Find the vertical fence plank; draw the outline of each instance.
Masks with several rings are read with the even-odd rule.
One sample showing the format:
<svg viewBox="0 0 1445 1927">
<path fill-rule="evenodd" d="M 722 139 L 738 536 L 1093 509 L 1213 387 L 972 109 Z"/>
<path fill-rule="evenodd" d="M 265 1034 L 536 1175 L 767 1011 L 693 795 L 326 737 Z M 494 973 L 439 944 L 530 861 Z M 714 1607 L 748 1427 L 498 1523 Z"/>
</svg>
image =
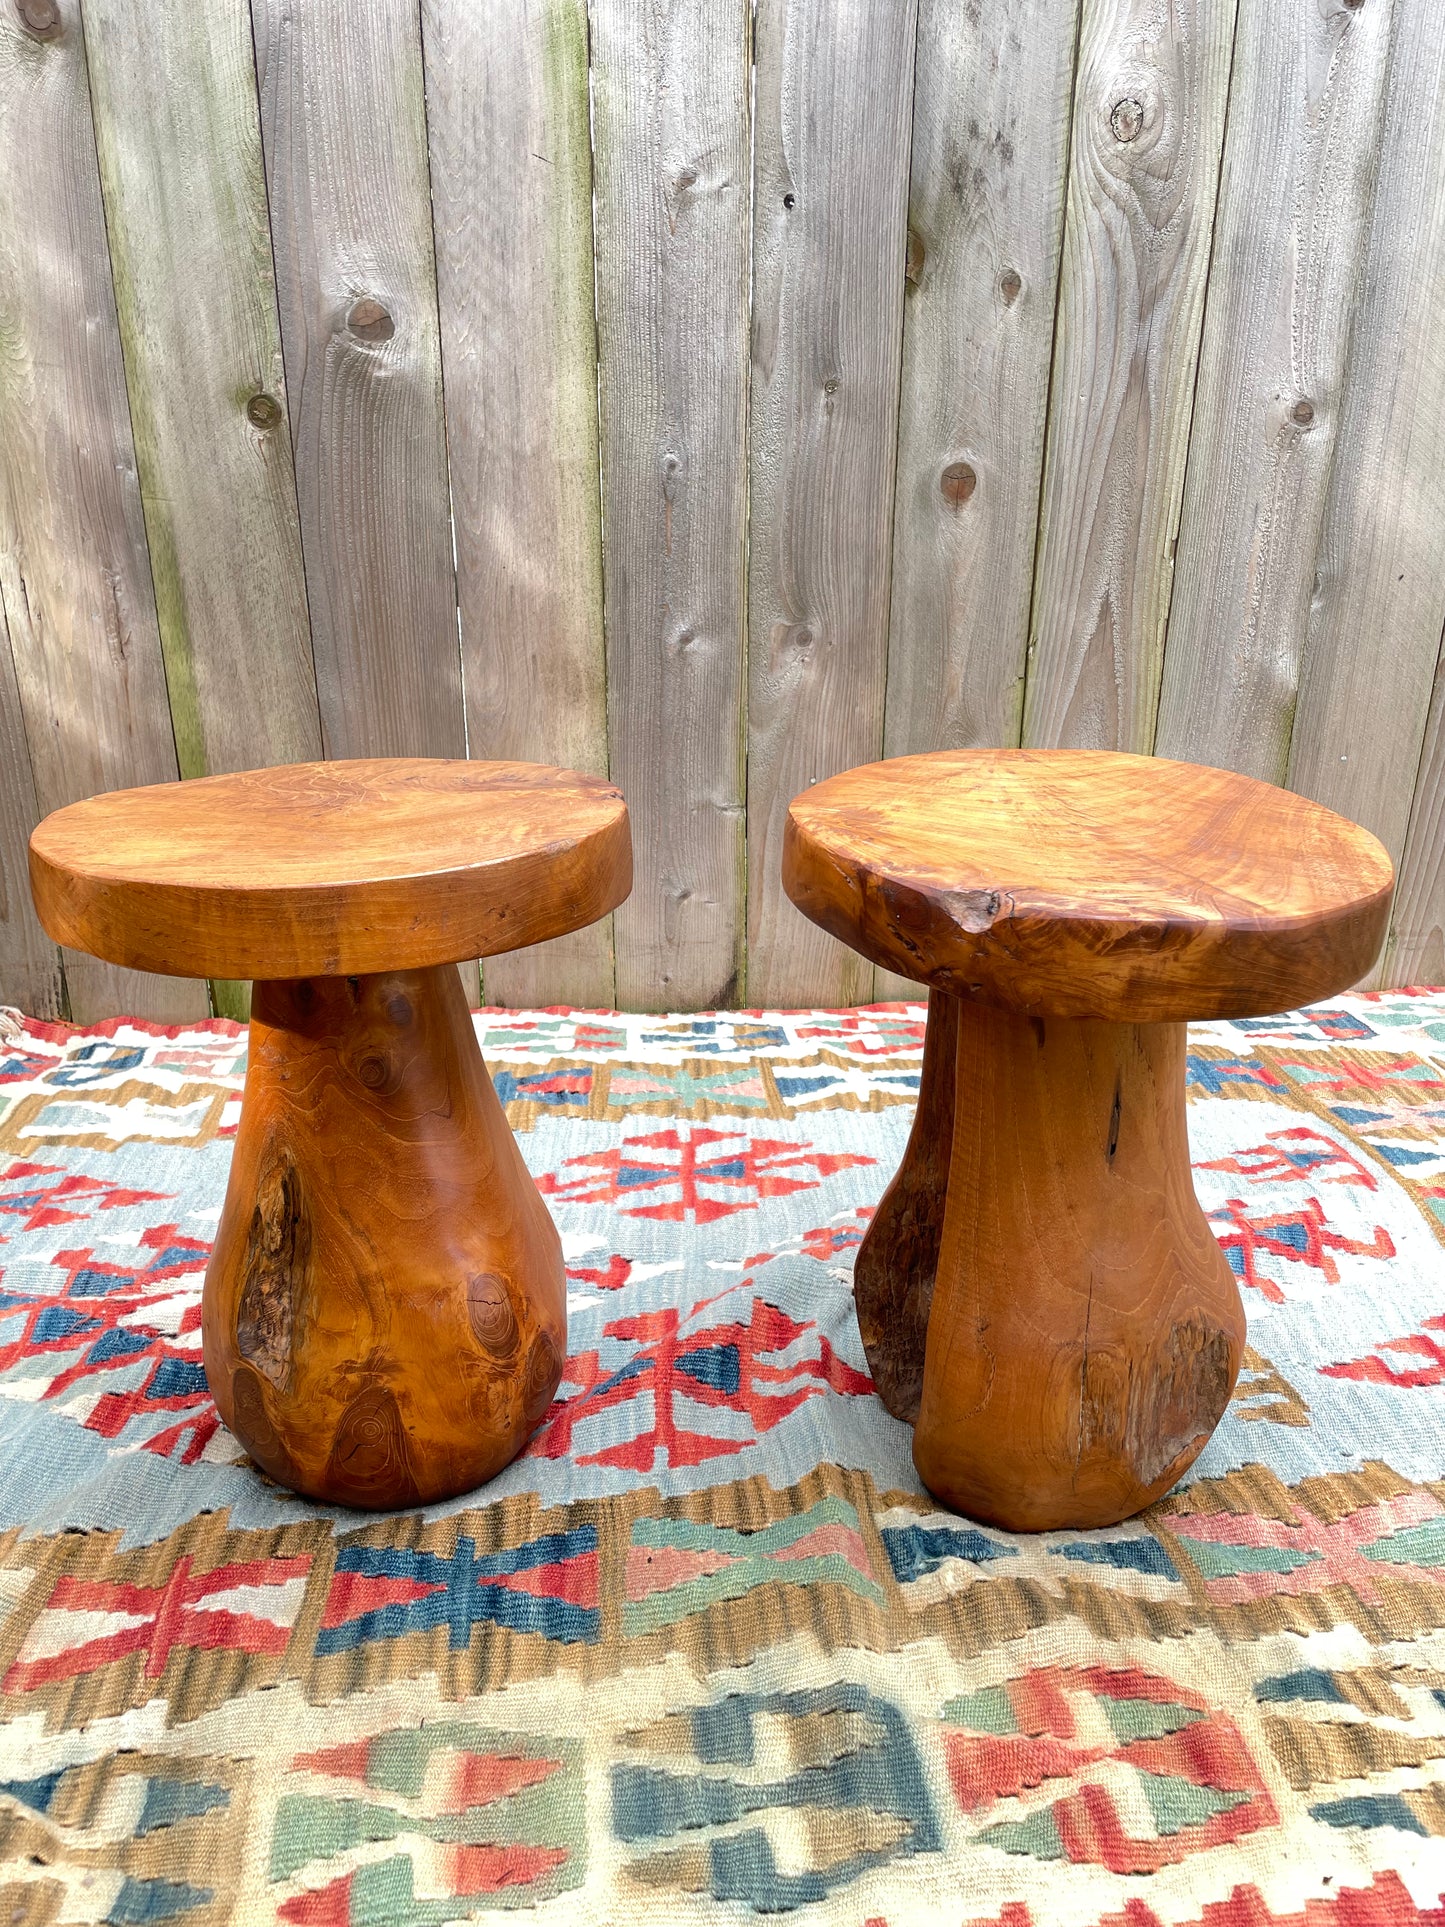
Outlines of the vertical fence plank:
<svg viewBox="0 0 1445 1927">
<path fill-rule="evenodd" d="M 586 13 L 584 0 L 423 0 L 423 34 L 437 266 L 470 754 L 533 760 L 601 773 L 607 769 Z M 485 994 L 499 1003 L 612 1003 L 611 919 L 564 939 L 486 962 Z"/>
<path fill-rule="evenodd" d="M 1039 538 L 1023 736 L 1026 744 L 1148 750 L 1152 747 L 1169 598 L 1170 562 L 1183 483 L 1229 76 L 1234 0 L 1084 0 L 1047 459 Z"/>
<path fill-rule="evenodd" d="M 1156 740 L 1157 753 L 1227 766 L 1276 783 L 1283 781 L 1337 427 L 1353 310 L 1367 235 L 1390 45 L 1390 0 L 1351 9 L 1341 0 L 1302 9 L 1292 0 L 1241 0 L 1220 199 Z"/>
<path fill-rule="evenodd" d="M 246 0 L 198 0 L 149 12 L 143 33 L 127 0 L 85 0 L 85 27 L 95 121 L 138 464 L 176 741 L 183 776 L 317 757 L 321 747 L 308 625 L 257 112 L 251 29 Z"/>
<path fill-rule="evenodd" d="M 921 0 L 915 94 L 885 742 L 888 755 L 1018 742 L 1066 179 L 1076 9 L 1066 4 L 1042 12 L 1032 0 L 1007 0 L 983 13 L 942 0 Z"/>
<path fill-rule="evenodd" d="M 1445 916 L 1445 852 L 1440 693 L 1430 702 L 1445 615 L 1445 118 L 1445 42 L 1430 0 L 1396 0 L 1393 55 L 1364 288 L 1355 325 L 1291 749 L 1289 785 L 1369 826 L 1400 864 L 1400 885 L 1383 973 L 1387 981 L 1418 980 L 1424 962 L 1442 967 L 1438 933 Z"/>
<path fill-rule="evenodd" d="M 872 968 L 796 913 L 780 888 L 781 843 L 789 800 L 810 783 L 882 751 L 916 13 L 912 0 L 759 0 L 756 16 L 753 363 L 751 388 L 747 995 L 752 1004 L 847 1004 L 871 992 Z"/>
<path fill-rule="evenodd" d="M 885 723 L 886 754 L 1015 743 L 1019 740 L 1065 193 L 1077 7 L 1064 4 L 1041 13 L 1032 0 L 1008 0 L 984 14 L 943 0 L 920 0 L 913 119 L 909 230 Z M 879 997 L 916 997 L 919 986 L 880 970 L 874 984 Z"/>
<path fill-rule="evenodd" d="M 415 0 L 375 0 L 360 18 L 347 0 L 252 0 L 261 116 L 308 598 L 324 739 L 328 756 L 462 756 L 465 745 L 445 441 L 419 21 Z"/>
<path fill-rule="evenodd" d="M 5 747 L 7 806 L 44 812 L 98 791 L 176 778 L 177 770 L 136 471 L 97 166 L 78 0 L 57 0 L 29 16 L 45 24 L 33 32 L 18 8 L 0 13 L 0 179 L 5 180 L 7 216 L 0 233 L 0 596 L 10 637 L 2 675 L 21 706 L 29 747 Z M 123 971 L 73 952 L 66 962 L 70 1010 L 81 1021 L 124 1012 L 167 1022 L 206 1014 L 204 984 Z M 5 877 L 7 906 L 23 956 L 35 946 L 21 839 L 19 871 Z M 52 946 L 38 986 L 53 1007 L 56 957 Z"/>
<path fill-rule="evenodd" d="M 1372 826 L 1401 861 L 1385 982 L 1445 976 L 1445 117 L 1445 50 L 1428 0 L 1236 0 L 1190 0 L 1083 0 L 1072 110 L 1073 4 L 757 0 L 755 220 L 748 221 L 749 0 L 595 0 L 596 237 L 585 0 L 375 0 L 198 0 L 136 19 L 119 1 L 48 0 L 0 13 L 0 342 L 0 993 L 48 1013 L 196 1016 L 204 988 L 59 957 L 29 913 L 23 843 L 36 814 L 94 789 L 319 754 L 464 752 L 608 768 L 633 798 L 638 892 L 611 925 L 488 964 L 488 995 L 513 1002 L 843 1002 L 870 992 L 869 967 L 795 915 L 779 889 L 781 827 L 793 793 L 846 763 L 952 742 L 1091 743 L 1193 756 L 1279 778 Z"/>
<path fill-rule="evenodd" d="M 631 900 L 616 913 L 618 1002 L 632 1009 L 704 1008 L 736 1002 L 743 959 L 743 672 L 745 579 L 750 20 L 746 0 L 594 0 L 593 73 L 608 709 L 612 775 L 629 799 L 637 877 Z"/>
<path fill-rule="evenodd" d="M 0 1002 L 44 1018 L 62 1018 L 66 1011 L 59 950 L 46 937 L 36 918 L 28 889 L 27 840 L 40 815 L 3 610 L 0 605 Z"/>
</svg>

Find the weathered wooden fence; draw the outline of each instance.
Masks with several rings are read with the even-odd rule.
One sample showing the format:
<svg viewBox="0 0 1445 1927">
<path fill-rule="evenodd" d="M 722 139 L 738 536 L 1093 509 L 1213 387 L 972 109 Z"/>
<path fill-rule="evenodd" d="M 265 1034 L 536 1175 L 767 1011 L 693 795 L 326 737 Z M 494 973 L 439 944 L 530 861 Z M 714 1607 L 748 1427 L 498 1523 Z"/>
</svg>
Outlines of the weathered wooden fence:
<svg viewBox="0 0 1445 1927">
<path fill-rule="evenodd" d="M 37 815 L 92 790 L 321 755 L 512 756 L 611 771 L 632 804 L 638 885 L 610 925 L 485 966 L 488 999 L 668 1007 L 866 999 L 874 974 L 791 911 L 778 886 L 781 823 L 794 791 L 847 763 L 948 744 L 1107 745 L 1225 763 L 1301 789 L 1371 826 L 1401 863 L 1385 981 L 1445 980 L 1445 286 L 1445 42 L 1435 0 L 905 0 L 434 0 L 0 0 L 0 864 L 0 996 L 43 1012 L 197 1014 L 205 986 L 133 977 L 49 946 L 28 910 L 23 845 Z"/>
</svg>

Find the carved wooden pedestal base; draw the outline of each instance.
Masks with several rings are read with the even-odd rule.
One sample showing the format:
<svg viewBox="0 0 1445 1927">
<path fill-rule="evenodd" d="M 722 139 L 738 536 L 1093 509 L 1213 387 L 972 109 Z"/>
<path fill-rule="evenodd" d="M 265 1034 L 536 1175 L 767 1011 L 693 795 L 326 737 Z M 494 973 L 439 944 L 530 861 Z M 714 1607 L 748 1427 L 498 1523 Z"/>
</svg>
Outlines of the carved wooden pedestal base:
<svg viewBox="0 0 1445 1927">
<path fill-rule="evenodd" d="M 566 1354 L 565 1278 L 558 1235 L 520 1155 L 481 1058 L 456 970 L 450 965 L 370 975 L 255 983 L 243 1107 L 223 1214 L 204 1288 L 203 1335 L 206 1369 L 221 1416 L 262 1468 L 280 1482 L 318 1500 L 365 1508 L 407 1508 L 472 1490 L 514 1458 L 550 1404 Z"/>
<path fill-rule="evenodd" d="M 1246 1323 L 1236 1283 L 1193 1193 L 1185 1120 L 1185 1026 L 1026 1017 L 932 991 L 919 1109 L 907 1153 L 859 1252 L 855 1277 L 860 1326 L 881 1397 L 898 1416 L 915 1421 L 914 1462 L 927 1488 L 954 1509 L 1014 1530 L 1101 1526 L 1126 1517 L 1165 1492 L 1197 1456 L 1225 1409 L 1239 1368 Z"/>
</svg>

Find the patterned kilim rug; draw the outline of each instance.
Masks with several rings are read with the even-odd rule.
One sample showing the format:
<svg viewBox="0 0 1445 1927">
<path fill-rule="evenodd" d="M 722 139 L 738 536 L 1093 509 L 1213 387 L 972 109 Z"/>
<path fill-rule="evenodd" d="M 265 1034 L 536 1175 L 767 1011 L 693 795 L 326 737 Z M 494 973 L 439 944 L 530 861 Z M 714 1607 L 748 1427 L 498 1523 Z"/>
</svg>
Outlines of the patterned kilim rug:
<svg viewBox="0 0 1445 1927">
<path fill-rule="evenodd" d="M 563 1230 L 571 1288 L 571 1352 L 561 1393 L 526 1455 L 481 1496 L 384 1519 L 312 1508 L 263 1480 L 217 1423 L 200 1362 L 199 1291 L 237 1117 L 245 1035 L 222 1022 L 173 1033 L 122 1022 L 82 1032 L 31 1023 L 0 1042 L 0 1922 L 431 1924 L 507 1912 L 546 1923 L 728 1923 L 782 1913 L 802 1924 L 1390 1927 L 1445 1918 L 1445 994 L 1390 994 L 1191 1034 L 1191 1127 L 1199 1189 L 1245 1294 L 1252 1346 L 1234 1406 L 1186 1483 L 1141 1519 L 1107 1532 L 1016 1539 L 934 1510 L 912 1473 L 908 1433 L 872 1399 L 849 1296 L 853 1249 L 903 1146 L 918 1078 L 921 1009 L 656 1019 L 575 1012 L 481 1015 L 483 1046 L 531 1167 Z"/>
</svg>

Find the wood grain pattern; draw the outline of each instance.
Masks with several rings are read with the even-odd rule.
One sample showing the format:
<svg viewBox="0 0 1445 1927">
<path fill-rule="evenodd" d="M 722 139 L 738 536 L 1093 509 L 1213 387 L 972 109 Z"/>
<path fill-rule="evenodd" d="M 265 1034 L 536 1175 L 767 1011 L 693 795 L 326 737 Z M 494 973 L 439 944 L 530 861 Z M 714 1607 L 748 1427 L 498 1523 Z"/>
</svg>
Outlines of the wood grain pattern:
<svg viewBox="0 0 1445 1927">
<path fill-rule="evenodd" d="M 884 743 L 887 755 L 1019 742 L 1064 205 L 1078 6 L 1065 4 L 1041 13 L 1031 0 L 1008 0 L 985 13 L 943 0 L 920 0 L 913 111 L 910 203 Z M 916 998 L 917 985 L 880 970 L 873 991 L 880 998 Z"/>
<path fill-rule="evenodd" d="M 410 0 L 378 0 L 366 8 L 363 32 L 347 0 L 252 0 L 261 119 L 310 616 L 324 743 L 329 756 L 461 756 L 465 751 L 419 21 Z"/>
<path fill-rule="evenodd" d="M 1389 2 L 1301 9 L 1290 0 L 1250 0 L 1241 4 L 1210 283 L 1155 748 L 1160 754 L 1219 764 L 1277 783 L 1285 779 L 1303 649 L 1310 622 L 1320 535 L 1337 445 L 1347 466 L 1354 466 L 1354 437 L 1343 430 L 1342 393 L 1376 172 L 1391 35 Z"/>
<path fill-rule="evenodd" d="M 139 19 L 116 1 L 3 0 L 0 44 L 0 604 L 21 720 L 0 787 L 0 843 L 16 861 L 37 813 L 98 790 L 348 750 L 419 749 L 608 770 L 638 802 L 639 876 L 614 965 L 610 919 L 491 962 L 486 992 L 498 1001 L 677 1004 L 917 994 L 794 915 L 777 880 L 789 798 L 839 766 L 938 744 L 1124 744 L 1279 777 L 1378 832 L 1402 874 L 1380 982 L 1445 973 L 1445 696 L 1430 694 L 1445 617 L 1445 185 L 1442 40 L 1431 0 L 757 0 L 660 0 L 375 0 L 201 0 Z M 203 993 L 76 954 L 64 961 L 75 1015 L 194 1016 Z M 63 993 L 22 896 L 0 941 L 42 1001 Z M 245 984 L 214 982 L 216 1008 L 244 1012 Z"/>
<path fill-rule="evenodd" d="M 586 17 L 585 0 L 423 0 L 422 13 L 437 266 L 469 749 L 476 756 L 546 762 L 600 774 L 607 769 Z M 615 997 L 610 925 L 599 925 L 544 951 L 492 963 L 486 972 L 485 995 L 499 1003 L 610 1005 Z"/>
<path fill-rule="evenodd" d="M 943 990 L 928 992 L 928 1012 L 917 1109 L 903 1158 L 881 1199 L 856 1254 L 852 1284 L 859 1327 L 878 1397 L 893 1415 L 911 1424 L 917 1419 L 922 1392 L 927 1334 L 942 1237 L 953 1133 L 957 1068 L 958 1000 Z"/>
<path fill-rule="evenodd" d="M 744 928 L 744 738 L 742 708 L 746 533 L 750 12 L 742 0 L 723 8 L 703 0 L 597 0 L 593 18 L 596 250 L 611 774 L 628 796 L 642 885 L 617 916 L 617 1000 L 629 1009 L 727 1006 L 740 996 Z"/>
<path fill-rule="evenodd" d="M 1384 967 L 1414 975 L 1418 922 L 1441 916 L 1441 844 L 1427 827 L 1441 806 L 1423 784 L 1437 776 L 1434 744 L 1422 769 L 1421 752 L 1445 613 L 1445 119 L 1445 47 L 1436 13 L 1412 0 L 1396 0 L 1397 53 L 1392 66 L 1374 221 L 1341 418 L 1338 450 L 1320 552 L 1290 758 L 1290 785 L 1367 824 L 1401 863 L 1400 932 Z"/>
<path fill-rule="evenodd" d="M 933 1300 L 913 1460 L 930 1491 L 956 1509 L 1015 1531 L 1102 1526 L 1126 1517 L 1168 1490 L 1201 1450 L 1225 1409 L 1239 1368 L 1246 1327 L 1237 1284 L 1193 1192 L 1185 1122 L 1185 1026 L 1058 1022 L 960 1004 L 957 1094 L 946 1216 Z"/>
<path fill-rule="evenodd" d="M 1077 8 L 1014 0 L 972 11 L 945 0 L 920 0 L 915 90 L 885 743 L 888 754 L 1017 743 L 1021 724 L 1032 578 L 1065 191 Z"/>
<path fill-rule="evenodd" d="M 1084 0 L 1046 470 L 1039 535 L 1023 737 L 1027 745 L 1148 750 L 1152 747 L 1170 589 L 1170 561 L 1183 482 L 1229 72 L 1234 0 Z"/>
<path fill-rule="evenodd" d="M 126 0 L 86 0 L 85 29 L 99 158 L 146 525 L 181 774 L 193 775 L 316 756 L 320 743 L 258 123 L 250 19 L 245 0 L 203 0 L 151 13 L 141 34 Z"/>
<path fill-rule="evenodd" d="M 30 838 L 31 881 L 42 923 L 58 939 L 133 967 L 233 979 L 348 975 L 453 962 L 541 942 L 601 917 L 625 897 L 632 879 L 626 805 L 606 780 L 533 765 L 456 761 L 361 759 L 251 772 L 109 794 L 75 804 L 47 818 Z"/>
<path fill-rule="evenodd" d="M 205 1284 L 202 1329 L 207 1374 L 223 1419 L 270 1476 L 322 1502 L 365 1508 L 410 1508 L 473 1489 L 514 1458 L 548 1407 L 566 1356 L 565 1274 L 558 1235 L 518 1151 L 483 1063 L 454 969 L 441 968 L 256 985 L 245 1092 L 225 1203 Z"/>
<path fill-rule="evenodd" d="M 1384 934 L 1393 879 L 1389 856 L 1368 832 L 1306 799 L 1233 773 L 1157 759 L 1087 751 L 974 750 L 902 758 L 845 772 L 794 799 L 784 853 L 783 884 L 803 912 L 877 962 L 952 993 L 1024 1013 L 1138 1024 L 1284 1010 L 1343 989 L 1370 967 Z"/>
<path fill-rule="evenodd" d="M 0 248 L 4 351 L 0 358 L 0 599 L 11 652 L 2 669 L 11 695 L 17 690 L 25 728 L 7 757 L 10 838 L 22 842 L 27 810 L 48 811 L 97 789 L 175 779 L 177 769 L 128 410 L 77 0 L 57 0 L 34 18 L 51 23 L 37 32 L 18 8 L 0 11 L 0 176 L 7 184 Z M 203 983 L 140 978 L 77 952 L 66 960 L 70 1010 L 82 1023 L 120 1010 L 167 1023 L 206 1015 L 208 1006 Z M 59 979 L 30 914 L 21 865 L 9 915 L 16 917 L 17 964 L 43 1001 L 53 1002 Z"/>
<path fill-rule="evenodd" d="M 784 853 L 783 884 L 804 913 L 872 959 L 932 986 L 920 1101 L 906 1154 L 858 1254 L 855 1289 L 860 1329 L 884 1404 L 915 1424 L 914 1463 L 926 1486 L 948 1506 L 1015 1531 L 1097 1527 L 1125 1518 L 1165 1492 L 1197 1456 L 1223 1414 L 1239 1368 L 1246 1327 L 1237 1285 L 1192 1189 L 1185 1101 L 1186 1018 L 1262 1013 L 1328 994 L 1357 978 L 1379 945 L 1388 912 L 1392 865 L 1373 836 L 1307 800 L 1238 774 L 1152 758 L 1089 751 L 977 749 L 898 758 L 834 776 L 793 801 Z"/>
<path fill-rule="evenodd" d="M 67 1013 L 60 954 L 55 944 L 47 939 L 32 908 L 27 879 L 26 841 L 39 815 L 23 720 L 2 608 L 0 604 L 0 1003 L 44 1019 L 63 1018 Z"/>
<path fill-rule="evenodd" d="M 916 26 L 914 1 L 760 0 L 755 16 L 754 305 L 750 448 L 748 871 L 748 998 L 754 1005 L 853 1003 L 872 983 L 860 961 L 791 914 L 777 873 L 789 800 L 801 787 L 881 751 L 908 193 L 909 132 Z"/>
</svg>

